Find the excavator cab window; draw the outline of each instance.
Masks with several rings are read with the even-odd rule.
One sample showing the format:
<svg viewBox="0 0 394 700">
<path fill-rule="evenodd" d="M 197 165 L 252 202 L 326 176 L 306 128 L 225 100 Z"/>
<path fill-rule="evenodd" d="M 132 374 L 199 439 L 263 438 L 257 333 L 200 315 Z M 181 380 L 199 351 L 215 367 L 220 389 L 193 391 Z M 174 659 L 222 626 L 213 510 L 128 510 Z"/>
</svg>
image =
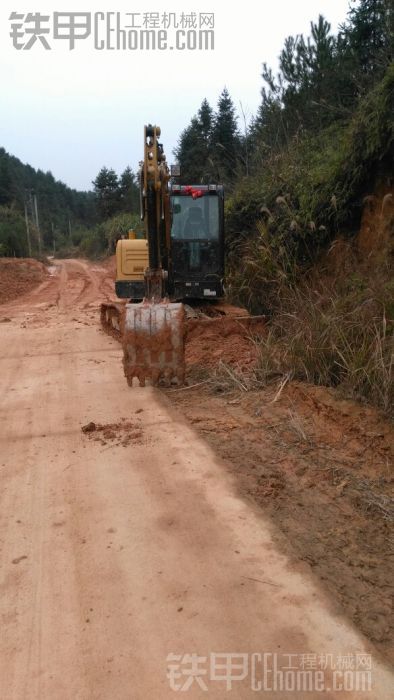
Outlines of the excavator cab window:
<svg viewBox="0 0 394 700">
<path fill-rule="evenodd" d="M 172 196 L 172 222 L 171 235 L 173 239 L 194 241 L 197 240 L 218 240 L 219 236 L 219 200 L 216 195 L 207 195 L 194 199 L 190 196 Z"/>
</svg>

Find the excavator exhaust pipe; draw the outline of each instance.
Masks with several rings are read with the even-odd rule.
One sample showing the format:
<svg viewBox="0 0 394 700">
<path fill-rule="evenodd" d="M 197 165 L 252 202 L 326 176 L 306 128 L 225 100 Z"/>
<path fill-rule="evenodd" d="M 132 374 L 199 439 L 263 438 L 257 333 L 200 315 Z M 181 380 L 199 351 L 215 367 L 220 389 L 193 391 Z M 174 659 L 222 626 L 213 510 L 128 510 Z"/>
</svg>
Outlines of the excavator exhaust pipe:
<svg viewBox="0 0 394 700">
<path fill-rule="evenodd" d="M 132 386 L 134 377 L 138 378 L 140 386 L 144 386 L 146 379 L 150 379 L 153 385 L 158 385 L 160 381 L 184 383 L 185 371 L 184 356 L 185 314 L 183 305 L 179 303 L 171 303 L 164 300 L 160 302 L 143 301 L 139 304 L 126 304 L 122 332 L 123 358 L 124 372 L 129 385 Z"/>
</svg>

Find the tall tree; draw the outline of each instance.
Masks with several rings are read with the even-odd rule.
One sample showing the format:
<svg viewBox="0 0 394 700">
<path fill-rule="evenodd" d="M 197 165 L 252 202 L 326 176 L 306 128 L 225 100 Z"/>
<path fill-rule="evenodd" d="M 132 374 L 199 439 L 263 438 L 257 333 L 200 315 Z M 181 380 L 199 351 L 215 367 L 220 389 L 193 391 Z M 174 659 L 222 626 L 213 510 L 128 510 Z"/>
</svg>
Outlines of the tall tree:
<svg viewBox="0 0 394 700">
<path fill-rule="evenodd" d="M 346 60 L 346 69 L 349 75 L 349 79 L 355 83 L 357 97 L 372 85 L 375 81 L 383 76 L 386 69 L 393 59 L 394 55 L 394 8 L 392 0 L 359 0 L 356 6 L 350 8 L 348 15 L 348 20 L 341 28 L 340 36 L 343 46 L 343 53 Z"/>
<path fill-rule="evenodd" d="M 349 11 L 347 20 L 341 27 L 337 36 L 332 35 L 330 24 L 321 16 L 311 26 L 311 35 L 305 39 L 303 35 L 288 37 L 279 58 L 279 74 L 275 76 L 270 68 L 264 63 L 262 76 L 264 81 L 262 92 L 262 102 L 254 125 L 268 148 L 274 148 L 290 141 L 296 133 L 305 130 L 315 130 L 330 124 L 336 120 L 347 119 L 362 95 L 382 78 L 393 57 L 393 30 L 394 12 L 392 0 L 360 0 Z"/>
<path fill-rule="evenodd" d="M 123 211 L 133 213 L 137 213 L 139 208 L 139 192 L 135 174 L 131 168 L 128 165 L 122 174 L 121 174 L 119 183 L 120 193 L 120 205 Z"/>
<path fill-rule="evenodd" d="M 94 187 L 94 191 L 96 198 L 98 211 L 102 220 L 109 218 L 115 214 L 120 208 L 121 191 L 117 174 L 114 170 L 103 167 L 100 171 L 95 179 L 92 183 Z"/>
<path fill-rule="evenodd" d="M 207 184 L 212 178 L 211 143 L 211 139 L 214 116 L 213 111 L 206 99 L 204 98 L 198 111 L 197 115 L 193 117 L 188 127 L 182 131 L 177 147 L 173 150 L 181 169 L 181 182 L 188 184 Z"/>
<path fill-rule="evenodd" d="M 278 142 L 278 127 L 279 129 L 279 142 L 284 143 L 297 131 L 312 127 L 317 128 L 332 120 L 335 111 L 338 88 L 338 75 L 336 60 L 336 39 L 331 33 L 331 25 L 320 15 L 316 23 L 311 22 L 311 35 L 305 39 L 303 35 L 288 37 L 279 57 L 279 74 L 275 77 L 270 69 L 264 63 L 262 76 L 265 83 L 262 92 L 262 103 L 259 116 L 262 126 L 274 128 L 274 133 L 265 132 L 268 139 L 274 147 Z M 271 111 L 276 118 L 279 105 L 281 117 L 276 126 L 271 117 Z"/>
<path fill-rule="evenodd" d="M 202 140 L 208 152 L 209 149 L 212 132 L 214 117 L 213 111 L 207 99 L 205 97 L 198 111 L 197 118 Z"/>
<path fill-rule="evenodd" d="M 218 104 L 218 108 L 215 118 L 211 138 L 213 159 L 216 171 L 216 178 L 226 184 L 231 183 L 234 179 L 240 146 L 240 135 L 238 130 L 236 113 L 234 105 L 226 86 L 219 97 Z"/>
</svg>

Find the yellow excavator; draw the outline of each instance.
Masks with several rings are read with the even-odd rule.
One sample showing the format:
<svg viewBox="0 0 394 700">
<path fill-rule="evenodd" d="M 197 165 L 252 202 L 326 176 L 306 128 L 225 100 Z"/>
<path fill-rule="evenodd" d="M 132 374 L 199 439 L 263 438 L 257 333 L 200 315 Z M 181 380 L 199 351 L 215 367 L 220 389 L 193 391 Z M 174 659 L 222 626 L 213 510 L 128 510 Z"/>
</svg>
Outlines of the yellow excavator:
<svg viewBox="0 0 394 700">
<path fill-rule="evenodd" d="M 132 230 L 127 240 L 118 240 L 116 250 L 116 275 L 115 290 L 118 298 L 127 299 L 129 303 L 101 304 L 101 319 L 104 329 L 122 340 L 124 356 L 123 362 L 125 375 L 131 387 L 136 376 L 143 387 L 147 378 L 156 386 L 161 380 L 183 383 L 185 371 L 184 352 L 185 320 L 184 302 L 206 306 L 223 298 L 224 256 L 224 191 L 221 185 L 186 185 L 173 184 L 160 138 L 159 126 L 146 125 L 144 129 L 144 157 L 139 170 L 141 219 L 144 224 L 145 237 L 139 240 Z"/>
</svg>

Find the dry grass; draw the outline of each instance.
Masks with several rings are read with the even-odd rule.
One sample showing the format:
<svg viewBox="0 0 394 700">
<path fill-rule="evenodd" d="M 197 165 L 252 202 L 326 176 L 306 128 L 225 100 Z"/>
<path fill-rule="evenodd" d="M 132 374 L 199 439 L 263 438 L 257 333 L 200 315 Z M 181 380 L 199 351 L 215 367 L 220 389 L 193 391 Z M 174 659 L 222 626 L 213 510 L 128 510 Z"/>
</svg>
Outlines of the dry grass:
<svg viewBox="0 0 394 700">
<path fill-rule="evenodd" d="M 236 379 L 240 383 L 262 383 L 294 377 L 314 384 L 338 387 L 344 396 L 366 401 L 382 409 L 390 415 L 394 415 L 394 246 L 392 236 L 386 237 L 385 248 L 381 240 L 367 256 L 354 244 L 338 239 L 320 261 L 307 270 L 300 267 L 291 256 L 288 249 L 269 237 L 265 224 L 259 223 L 257 236 L 242 245 L 242 270 L 237 274 L 236 268 L 232 280 L 233 288 L 239 298 L 254 311 L 264 311 L 271 316 L 267 334 L 259 343 L 259 364 L 254 370 L 253 379 Z M 392 227 L 392 215 L 386 219 Z"/>
<path fill-rule="evenodd" d="M 378 277 L 367 277 L 356 285 L 354 279 L 343 278 L 330 285 L 315 276 L 282 291 L 279 308 L 271 320 L 269 334 L 260 344 L 260 377 L 267 381 L 272 373 L 295 377 L 316 384 L 338 387 L 346 396 L 365 400 L 389 413 L 394 413 L 394 287 L 388 274 Z"/>
</svg>

